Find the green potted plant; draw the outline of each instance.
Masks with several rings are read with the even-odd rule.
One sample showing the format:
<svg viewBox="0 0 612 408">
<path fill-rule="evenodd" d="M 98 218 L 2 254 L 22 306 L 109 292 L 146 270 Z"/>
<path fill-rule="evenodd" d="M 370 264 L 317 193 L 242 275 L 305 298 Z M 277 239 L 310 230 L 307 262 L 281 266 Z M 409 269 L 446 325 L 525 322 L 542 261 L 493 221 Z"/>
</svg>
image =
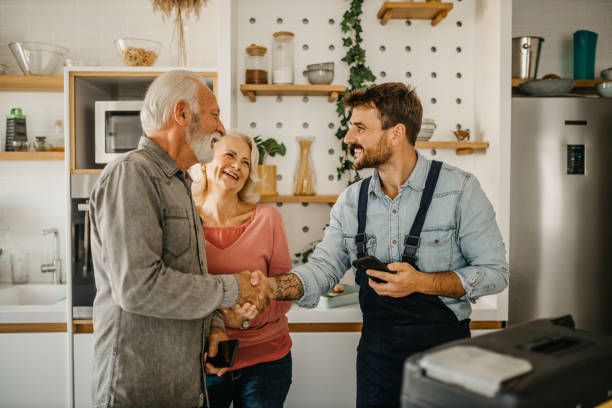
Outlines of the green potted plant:
<svg viewBox="0 0 612 408">
<path fill-rule="evenodd" d="M 286 148 L 283 143 L 279 143 L 273 138 L 262 139 L 259 135 L 254 138 L 259 153 L 258 170 L 258 175 L 261 180 L 259 191 L 260 195 L 265 196 L 276 195 L 276 165 L 263 165 L 266 155 L 273 157 L 277 155 L 282 156 L 286 155 Z"/>
</svg>

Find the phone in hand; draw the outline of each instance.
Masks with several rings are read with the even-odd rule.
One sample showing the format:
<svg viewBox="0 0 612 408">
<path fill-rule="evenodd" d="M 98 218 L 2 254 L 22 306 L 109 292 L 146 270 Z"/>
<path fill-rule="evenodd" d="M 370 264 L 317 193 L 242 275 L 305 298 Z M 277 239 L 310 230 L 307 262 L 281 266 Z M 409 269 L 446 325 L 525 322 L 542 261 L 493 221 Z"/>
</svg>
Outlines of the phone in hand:
<svg viewBox="0 0 612 408">
<path fill-rule="evenodd" d="M 231 367 L 234 363 L 238 349 L 239 339 L 229 339 L 231 340 L 219 341 L 218 346 L 217 354 L 213 357 L 207 358 L 207 362 L 211 364 L 217 368 L 222 368 Z"/>
<path fill-rule="evenodd" d="M 373 256 L 366 256 L 353 260 L 352 264 L 355 268 L 360 269 L 364 271 L 367 269 L 377 270 L 391 273 L 395 273 L 395 271 L 390 271 L 384 263 L 377 258 Z M 378 283 L 387 283 L 387 281 L 381 279 L 373 276 L 369 276 L 369 278 Z"/>
</svg>

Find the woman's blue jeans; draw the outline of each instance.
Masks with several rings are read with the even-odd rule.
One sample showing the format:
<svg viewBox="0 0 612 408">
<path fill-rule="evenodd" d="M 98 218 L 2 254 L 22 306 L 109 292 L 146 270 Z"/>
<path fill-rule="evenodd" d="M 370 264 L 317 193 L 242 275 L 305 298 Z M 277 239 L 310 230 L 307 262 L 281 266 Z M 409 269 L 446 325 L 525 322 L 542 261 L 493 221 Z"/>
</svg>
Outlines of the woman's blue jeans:
<svg viewBox="0 0 612 408">
<path fill-rule="evenodd" d="M 211 408 L 228 408 L 233 401 L 233 408 L 282 408 L 292 381 L 292 363 L 290 351 L 285 357 L 275 361 L 262 363 L 229 372 L 220 377 L 208 375 L 206 384 Z"/>
</svg>

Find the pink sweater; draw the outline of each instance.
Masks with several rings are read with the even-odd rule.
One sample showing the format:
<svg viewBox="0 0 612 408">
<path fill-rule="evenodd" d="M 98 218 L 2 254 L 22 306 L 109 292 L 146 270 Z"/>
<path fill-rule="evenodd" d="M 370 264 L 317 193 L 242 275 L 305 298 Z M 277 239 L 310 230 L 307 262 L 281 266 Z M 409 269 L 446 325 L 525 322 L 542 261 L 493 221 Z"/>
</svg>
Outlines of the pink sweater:
<svg viewBox="0 0 612 408">
<path fill-rule="evenodd" d="M 204 225 L 208 271 L 212 274 L 231 274 L 246 270 L 260 270 L 269 277 L 287 272 L 292 268 L 282 216 L 275 208 L 268 206 L 257 206 L 251 218 L 239 227 L 208 227 Z M 234 370 L 259 363 L 272 361 L 282 358 L 290 351 L 292 343 L 289 334 L 287 319 L 285 315 L 291 306 L 291 302 L 283 301 L 272 301 L 269 307 L 250 322 L 250 327 L 246 330 L 227 328 L 227 333 L 230 338 L 240 339 L 240 343 L 236 360 L 232 368 Z"/>
</svg>

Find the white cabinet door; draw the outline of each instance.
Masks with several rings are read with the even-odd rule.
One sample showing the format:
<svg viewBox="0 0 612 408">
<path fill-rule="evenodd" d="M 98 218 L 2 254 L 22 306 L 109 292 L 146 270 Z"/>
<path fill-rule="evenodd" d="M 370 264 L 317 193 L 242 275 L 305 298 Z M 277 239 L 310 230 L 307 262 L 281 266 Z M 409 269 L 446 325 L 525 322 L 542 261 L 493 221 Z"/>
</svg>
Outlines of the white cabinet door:
<svg viewBox="0 0 612 408">
<path fill-rule="evenodd" d="M 7 333 L 0 335 L 0 407 L 27 407 L 64 408 L 67 403 L 67 333 Z"/>
<path fill-rule="evenodd" d="M 93 394 L 92 382 L 93 374 L 93 360 L 94 356 L 93 349 L 93 334 L 76 334 L 73 336 L 74 358 L 74 388 L 75 408 L 88 408 L 93 406 L 93 402 L 92 398 Z"/>
<path fill-rule="evenodd" d="M 292 408 L 309 407 L 321 407 L 332 408 L 341 407 L 354 408 L 356 398 L 356 351 L 360 336 L 359 332 L 337 332 L 333 333 L 291 333 L 293 344 L 292 350 L 293 368 L 293 381 L 287 399 L 286 406 Z"/>
</svg>

